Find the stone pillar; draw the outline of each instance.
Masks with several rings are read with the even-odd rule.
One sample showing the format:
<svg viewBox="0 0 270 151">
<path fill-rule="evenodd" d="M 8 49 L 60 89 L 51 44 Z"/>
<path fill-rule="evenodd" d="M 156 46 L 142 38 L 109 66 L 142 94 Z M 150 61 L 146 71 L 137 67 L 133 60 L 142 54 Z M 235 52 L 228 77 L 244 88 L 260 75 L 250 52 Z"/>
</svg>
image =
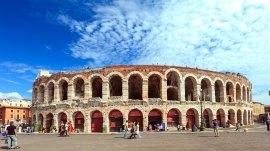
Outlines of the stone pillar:
<svg viewBox="0 0 270 151">
<path fill-rule="evenodd" d="M 107 78 L 105 79 L 104 77 L 104 80 L 102 84 L 102 100 L 107 101 L 110 95 L 109 92 L 110 94 L 109 89 L 109 82 Z"/>
<path fill-rule="evenodd" d="M 196 96 L 196 101 L 199 102 L 200 101 L 200 97 L 203 97 L 201 95 L 201 84 L 197 84 L 196 93 L 197 94 L 193 94 Z M 202 98 L 202 99 L 203 99 L 204 98 Z"/>
<path fill-rule="evenodd" d="M 167 80 L 166 79 L 162 79 L 161 82 L 161 98 L 163 101 L 167 101 Z"/>
<path fill-rule="evenodd" d="M 148 101 L 148 78 L 147 77 L 143 77 L 143 91 L 142 89 L 143 93 L 142 91 L 143 96 L 143 100 L 146 101 Z"/>
<path fill-rule="evenodd" d="M 60 100 L 60 94 L 59 89 L 59 85 L 55 85 L 54 88 L 54 102 L 59 102 Z"/>
<path fill-rule="evenodd" d="M 226 128 L 228 119 L 228 114 L 225 113 L 224 116 L 224 125 Z M 225 112 L 225 111 L 224 110 L 224 112 Z"/>
<path fill-rule="evenodd" d="M 183 112 L 181 115 L 181 120 L 183 120 L 179 122 L 181 123 L 183 127 L 186 127 L 187 119 L 186 114 L 186 110 L 184 114 Z"/>
<path fill-rule="evenodd" d="M 233 88 L 233 102 L 237 102 L 236 97 L 236 88 Z"/>
<path fill-rule="evenodd" d="M 87 100 L 88 101 L 92 96 L 91 86 L 89 82 L 85 82 L 84 93 L 85 93 L 84 96 L 84 100 Z"/>
<path fill-rule="evenodd" d="M 48 90 L 45 86 L 44 91 L 44 103 L 47 104 L 48 102 Z"/>
<path fill-rule="evenodd" d="M 228 102 L 227 96 L 226 93 L 226 86 L 223 86 L 223 100 L 225 103 Z"/>
<path fill-rule="evenodd" d="M 127 79 L 124 78 L 122 81 L 122 95 L 123 101 L 128 101 L 128 83 Z"/>
<path fill-rule="evenodd" d="M 59 124 L 58 121 L 58 116 L 59 115 L 55 114 L 53 116 L 53 126 L 57 127 L 56 128 L 56 131 L 58 131 Z"/>
<path fill-rule="evenodd" d="M 162 113 L 162 122 L 165 123 L 165 132 L 167 128 L 167 111 L 165 109 Z"/>
<path fill-rule="evenodd" d="M 104 115 L 103 120 L 103 131 L 105 126 L 105 131 L 102 132 L 104 133 L 108 133 L 110 130 L 109 131 L 110 127 L 109 122 L 109 118 L 107 114 L 106 113 L 102 114 Z"/>
<path fill-rule="evenodd" d="M 68 83 L 68 101 L 72 101 L 72 100 L 74 97 L 74 90 L 73 83 Z"/>
<path fill-rule="evenodd" d="M 147 131 L 148 129 L 148 123 L 149 125 L 148 120 L 148 115 L 146 114 L 144 115 L 143 116 L 143 124 L 144 128 L 143 126 L 143 131 Z M 145 113 L 147 113 L 146 111 Z"/>
<path fill-rule="evenodd" d="M 210 94 L 209 93 L 210 97 L 210 101 L 212 102 L 216 102 L 216 98 L 215 95 L 216 97 L 215 92 L 215 85 L 211 85 Z"/>
<path fill-rule="evenodd" d="M 87 113 L 86 112 L 85 117 L 84 128 L 84 132 L 87 133 L 91 133 L 91 125 L 90 122 L 91 124 L 91 119 L 89 114 Z"/>
<path fill-rule="evenodd" d="M 179 95 L 180 99 L 181 100 L 179 101 L 184 102 L 186 101 L 185 96 L 185 83 L 184 82 L 180 82 L 180 86 L 179 93 L 180 97 Z"/>
</svg>

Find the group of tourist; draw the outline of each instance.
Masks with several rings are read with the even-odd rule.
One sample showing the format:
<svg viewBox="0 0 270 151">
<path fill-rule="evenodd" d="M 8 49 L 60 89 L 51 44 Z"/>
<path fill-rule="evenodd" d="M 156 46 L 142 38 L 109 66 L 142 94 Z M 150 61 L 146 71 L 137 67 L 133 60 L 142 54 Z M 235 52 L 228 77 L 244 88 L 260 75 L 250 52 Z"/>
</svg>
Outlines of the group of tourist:
<svg viewBox="0 0 270 151">
<path fill-rule="evenodd" d="M 140 127 L 139 122 L 135 123 L 137 122 L 133 122 L 131 126 L 129 127 L 128 121 L 127 119 L 124 125 L 124 130 L 125 132 L 123 138 L 127 138 L 131 139 L 139 137 L 137 138 L 141 138 L 140 132 L 139 128 L 140 130 Z M 130 136 L 128 138 L 127 134 L 128 136 L 128 132 L 130 132 Z"/>
<path fill-rule="evenodd" d="M 72 134 L 74 132 L 74 128 L 71 121 L 67 122 L 61 121 L 61 123 L 59 127 L 59 136 L 64 137 L 64 136 L 69 137 L 71 132 Z"/>
</svg>

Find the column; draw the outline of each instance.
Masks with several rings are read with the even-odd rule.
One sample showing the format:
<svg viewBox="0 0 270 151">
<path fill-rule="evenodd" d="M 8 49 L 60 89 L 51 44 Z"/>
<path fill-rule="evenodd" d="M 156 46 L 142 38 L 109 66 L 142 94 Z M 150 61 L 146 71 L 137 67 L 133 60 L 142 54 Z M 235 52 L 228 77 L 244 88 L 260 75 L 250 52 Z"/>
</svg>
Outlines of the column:
<svg viewBox="0 0 270 151">
<path fill-rule="evenodd" d="M 87 113 L 86 112 L 85 117 L 84 128 L 84 132 L 87 133 L 91 133 L 91 125 L 90 122 L 91 124 L 91 119 L 89 114 Z"/>
<path fill-rule="evenodd" d="M 181 102 L 185 102 L 186 101 L 185 96 L 185 83 L 180 81 L 180 87 L 179 91 L 180 99 Z"/>
<path fill-rule="evenodd" d="M 223 86 L 223 93 L 220 95 L 224 95 L 220 97 L 222 98 L 220 99 L 224 99 L 223 100 L 225 103 L 228 101 L 226 93 L 226 86 Z M 222 101 L 222 100 L 221 100 L 221 101 Z"/>
<path fill-rule="evenodd" d="M 55 85 L 54 88 L 54 102 L 59 102 L 60 100 L 60 94 L 59 89 L 59 85 Z"/>
<path fill-rule="evenodd" d="M 186 110 L 184 114 L 184 111 L 181 115 L 181 120 L 183 120 L 179 122 L 181 123 L 183 127 L 186 127 L 187 119 L 186 114 Z"/>
<path fill-rule="evenodd" d="M 148 101 L 148 78 L 147 77 L 143 77 L 143 90 L 142 95 L 143 93 L 143 99 L 144 101 Z"/>
<path fill-rule="evenodd" d="M 167 101 L 167 80 L 163 79 L 162 79 L 161 83 L 162 81 L 161 86 L 161 97 L 162 95 L 161 99 L 164 101 Z"/>
<path fill-rule="evenodd" d="M 197 94 L 193 94 L 196 96 L 196 101 L 199 102 L 200 101 L 200 97 L 202 97 L 201 94 L 201 84 L 197 84 L 196 93 Z"/>
<path fill-rule="evenodd" d="M 74 98 L 74 92 L 73 83 L 68 83 L 68 101 L 72 101 L 72 98 Z"/>
<path fill-rule="evenodd" d="M 109 83 L 107 78 L 104 78 L 104 80 L 102 84 L 102 100 L 107 101 L 109 97 L 110 93 L 109 95 Z"/>
<path fill-rule="evenodd" d="M 148 123 L 149 125 L 148 120 L 148 115 L 145 115 L 144 113 L 148 113 L 147 112 L 143 112 L 143 125 L 144 125 L 143 130 L 143 131 L 147 131 L 148 129 Z"/>
<path fill-rule="evenodd" d="M 91 98 L 92 95 L 91 86 L 89 82 L 85 82 L 84 93 L 85 93 L 84 96 L 84 100 L 88 100 L 87 101 Z"/>
<path fill-rule="evenodd" d="M 216 97 L 215 92 L 215 85 L 211 85 L 210 94 L 208 95 L 211 95 L 210 101 L 212 102 L 216 102 L 216 98 L 215 95 Z"/>
<path fill-rule="evenodd" d="M 122 95 L 123 101 L 128 101 L 128 83 L 127 79 L 123 78 L 122 83 Z"/>
</svg>

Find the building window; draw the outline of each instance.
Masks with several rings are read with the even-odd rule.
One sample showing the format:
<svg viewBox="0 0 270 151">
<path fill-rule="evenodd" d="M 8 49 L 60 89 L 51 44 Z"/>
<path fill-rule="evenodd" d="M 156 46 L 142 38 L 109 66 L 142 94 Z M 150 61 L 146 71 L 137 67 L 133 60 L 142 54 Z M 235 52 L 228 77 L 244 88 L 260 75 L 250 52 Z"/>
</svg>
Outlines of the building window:
<svg viewBox="0 0 270 151">
<path fill-rule="evenodd" d="M 11 114 L 11 118 L 13 118 L 13 114 Z"/>
<path fill-rule="evenodd" d="M 0 115 L 0 119 L 2 119 L 2 115 Z"/>
<path fill-rule="evenodd" d="M 13 112 L 13 110 L 10 111 Z"/>
<path fill-rule="evenodd" d="M 23 119 L 25 119 L 25 115 L 23 115 Z"/>
<path fill-rule="evenodd" d="M 19 119 L 19 115 L 17 115 L 17 119 Z"/>
<path fill-rule="evenodd" d="M 17 110 L 17 113 L 19 113 L 19 110 Z"/>
<path fill-rule="evenodd" d="M 25 110 L 22 112 L 25 113 Z"/>
</svg>

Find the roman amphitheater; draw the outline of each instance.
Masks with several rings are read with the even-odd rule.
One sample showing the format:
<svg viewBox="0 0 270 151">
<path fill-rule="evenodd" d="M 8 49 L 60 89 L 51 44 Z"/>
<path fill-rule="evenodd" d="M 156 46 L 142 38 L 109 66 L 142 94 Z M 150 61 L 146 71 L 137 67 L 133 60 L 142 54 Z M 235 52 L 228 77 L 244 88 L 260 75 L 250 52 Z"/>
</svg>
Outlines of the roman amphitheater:
<svg viewBox="0 0 270 151">
<path fill-rule="evenodd" d="M 147 131 L 150 125 L 155 129 L 154 125 L 162 123 L 168 129 L 174 127 L 180 122 L 185 128 L 186 124 L 200 126 L 203 120 L 206 128 L 212 127 L 212 120 L 217 119 L 221 127 L 225 127 L 228 125 L 234 125 L 238 121 L 245 125 L 249 125 L 253 124 L 252 113 L 252 85 L 247 78 L 238 73 L 223 73 L 193 68 L 173 66 L 149 65 L 120 65 L 118 66 L 110 66 L 99 69 L 86 69 L 78 71 L 66 72 L 60 72 L 51 74 L 47 71 L 41 71 L 33 84 L 33 104 L 31 108 L 32 118 L 33 122 L 42 126 L 47 129 L 53 126 L 59 126 L 61 121 L 71 121 L 78 132 L 90 133 L 95 132 L 119 132 L 123 124 L 127 119 L 131 123 L 134 121 L 140 123 L 140 131 Z"/>
</svg>

